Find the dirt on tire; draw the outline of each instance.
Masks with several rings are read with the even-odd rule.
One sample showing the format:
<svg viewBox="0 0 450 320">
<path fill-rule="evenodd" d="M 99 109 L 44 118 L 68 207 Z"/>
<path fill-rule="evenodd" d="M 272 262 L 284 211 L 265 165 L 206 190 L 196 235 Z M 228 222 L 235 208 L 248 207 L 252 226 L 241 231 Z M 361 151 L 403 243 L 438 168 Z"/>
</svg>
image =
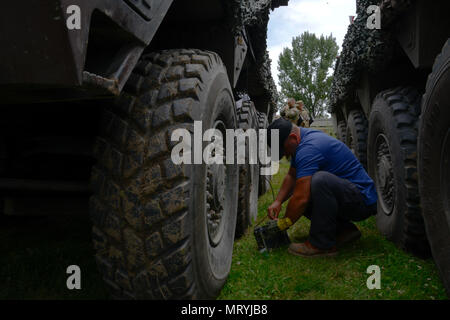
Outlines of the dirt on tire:
<svg viewBox="0 0 450 320">
<path fill-rule="evenodd" d="M 256 220 L 258 208 L 259 178 L 259 167 L 258 163 L 254 164 L 250 164 L 250 154 L 249 141 L 246 137 L 245 146 L 246 146 L 245 153 L 245 164 L 239 165 L 239 186 L 238 209 L 238 213 L 236 229 L 236 237 L 240 237 L 244 235 L 250 225 Z M 252 102 L 248 101 L 243 103 L 241 107 L 237 109 L 237 115 L 238 127 L 246 132 L 249 129 L 254 129 L 257 133 L 258 123 L 257 112 Z"/>
</svg>

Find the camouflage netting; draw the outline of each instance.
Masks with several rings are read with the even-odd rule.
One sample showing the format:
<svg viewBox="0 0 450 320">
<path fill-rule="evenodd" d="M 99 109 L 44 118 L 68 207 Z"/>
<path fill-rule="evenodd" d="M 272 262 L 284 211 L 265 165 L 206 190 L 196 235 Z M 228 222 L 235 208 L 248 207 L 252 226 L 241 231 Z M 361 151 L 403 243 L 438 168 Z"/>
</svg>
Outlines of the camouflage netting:
<svg viewBox="0 0 450 320">
<path fill-rule="evenodd" d="M 248 54 L 251 55 L 253 54 L 256 61 L 256 77 L 260 87 L 263 88 L 265 98 L 270 104 L 271 114 L 275 111 L 278 99 L 277 89 L 271 74 L 271 61 L 267 49 L 267 30 L 270 11 L 282 5 L 287 5 L 289 0 L 233 0 L 228 2 L 233 13 L 233 22 L 234 30 L 236 34 L 240 33 L 244 27 L 251 41 L 253 52 L 249 50 Z"/>
<path fill-rule="evenodd" d="M 413 0 L 357 0 L 357 18 L 349 27 L 342 46 L 342 51 L 340 57 L 336 63 L 333 82 L 330 99 L 330 107 L 329 111 L 333 112 L 339 105 L 350 97 L 356 88 L 363 70 L 371 72 L 384 68 L 392 59 L 394 54 L 395 42 L 390 26 L 397 16 L 407 8 Z M 366 9 L 371 5 L 380 5 L 382 16 L 382 27 L 380 30 L 367 28 L 367 21 L 369 17 Z"/>
</svg>

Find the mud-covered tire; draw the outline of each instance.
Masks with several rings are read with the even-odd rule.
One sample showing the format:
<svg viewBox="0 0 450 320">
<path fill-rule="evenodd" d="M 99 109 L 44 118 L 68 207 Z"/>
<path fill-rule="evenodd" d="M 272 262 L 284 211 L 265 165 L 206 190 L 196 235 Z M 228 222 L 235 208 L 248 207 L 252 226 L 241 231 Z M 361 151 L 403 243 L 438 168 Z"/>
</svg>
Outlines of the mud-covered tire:
<svg viewBox="0 0 450 320">
<path fill-rule="evenodd" d="M 378 228 L 382 234 L 405 250 L 421 257 L 429 257 L 429 247 L 422 218 L 417 175 L 417 135 L 420 106 L 420 96 L 415 88 L 398 88 L 380 93 L 375 99 L 373 105 L 369 121 L 368 150 L 368 169 L 370 176 L 374 179 L 378 194 L 378 212 L 376 218 Z"/>
<path fill-rule="evenodd" d="M 361 110 L 354 110 L 349 113 L 347 124 L 345 138 L 346 139 L 345 144 L 349 147 L 366 170 L 367 167 L 367 145 L 368 127 L 368 123 L 366 118 L 364 114 Z"/>
<path fill-rule="evenodd" d="M 258 163 L 254 164 L 250 164 L 249 141 L 246 137 L 245 144 L 245 164 L 239 164 L 239 184 L 238 207 L 236 230 L 236 237 L 240 237 L 245 233 L 248 228 L 257 218 L 259 183 L 259 167 Z M 249 129 L 254 129 L 257 133 L 258 125 L 258 121 L 255 108 L 252 102 L 248 101 L 243 103 L 241 107 L 237 109 L 237 117 L 238 127 L 245 132 Z M 259 158 L 254 154 L 256 160 Z M 257 142 L 257 135 L 256 138 L 255 142 Z"/>
<path fill-rule="evenodd" d="M 269 190 L 270 186 L 270 182 L 272 177 L 269 175 L 262 175 L 260 171 L 259 182 L 259 194 L 260 196 L 264 194 Z M 267 129 L 269 125 L 268 119 L 265 113 L 257 111 L 258 127 L 258 129 L 267 130 Z M 260 169 L 264 167 L 267 167 L 267 165 L 263 165 L 260 161 Z M 270 149 L 267 145 L 268 151 L 268 156 L 270 156 Z"/>
<path fill-rule="evenodd" d="M 346 126 L 347 128 L 346 122 L 342 120 L 343 121 L 339 121 L 337 125 L 336 135 L 337 139 L 343 142 L 344 143 L 346 143 Z"/>
<path fill-rule="evenodd" d="M 419 136 L 418 165 L 419 169 L 419 184 L 425 225 L 433 256 L 444 284 L 450 298 L 450 96 L 449 92 L 450 84 L 450 38 L 435 62 L 433 70 L 428 79 L 425 95 L 423 97 L 421 122 Z"/>
<path fill-rule="evenodd" d="M 93 237 L 97 263 L 105 281 L 111 289 L 114 298 L 163 299 L 216 298 L 224 284 L 230 270 L 236 221 L 238 176 L 237 164 L 219 167 L 224 183 L 221 199 L 226 198 L 217 234 L 222 236 L 216 243 L 211 239 L 208 195 L 209 189 L 207 179 L 210 168 L 204 164 L 187 165 L 175 165 L 171 157 L 171 151 L 180 141 L 170 141 L 174 130 L 184 128 L 192 132 L 194 120 L 202 121 L 203 131 L 223 123 L 226 128 L 236 129 L 235 105 L 226 70 L 219 56 L 215 53 L 197 50 L 171 50 L 142 56 L 116 103 L 103 112 L 100 135 L 97 139 L 94 152 L 97 162 L 93 169 L 91 180 L 94 192 L 90 204 L 91 217 L 93 222 Z"/>
</svg>

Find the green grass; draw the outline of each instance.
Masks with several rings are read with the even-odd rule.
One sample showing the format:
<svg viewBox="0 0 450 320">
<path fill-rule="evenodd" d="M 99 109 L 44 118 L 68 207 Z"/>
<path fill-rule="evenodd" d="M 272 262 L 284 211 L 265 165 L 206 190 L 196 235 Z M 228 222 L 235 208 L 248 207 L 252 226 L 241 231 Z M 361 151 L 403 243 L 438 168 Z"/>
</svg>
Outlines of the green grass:
<svg viewBox="0 0 450 320">
<path fill-rule="evenodd" d="M 440 280 L 433 261 L 419 259 L 400 250 L 394 245 L 383 238 L 376 229 L 374 217 L 357 224 L 362 233 L 362 239 L 340 249 L 337 257 L 311 258 L 303 258 L 289 254 L 286 248 L 281 248 L 268 253 L 260 254 L 256 248 L 256 242 L 253 236 L 253 227 L 239 240 L 235 242 L 231 272 L 228 280 L 218 299 L 410 299 L 446 299 L 445 290 Z M 309 229 L 309 220 L 303 217 L 288 231 L 292 241 L 303 241 L 307 238 Z M 370 275 L 365 272 L 370 265 L 378 265 L 381 269 L 381 290 L 369 290 L 365 284 Z M 259 220 L 267 216 L 267 209 L 274 199 L 270 191 L 259 199 L 258 214 Z M 289 162 L 282 161 L 280 171 L 272 180 L 275 194 L 281 185 L 282 180 L 289 168 Z M 284 214 L 285 204 L 281 216 Z"/>
<path fill-rule="evenodd" d="M 446 299 L 445 291 L 439 279 L 436 268 L 432 260 L 422 260 L 405 253 L 383 238 L 376 229 L 374 219 L 358 224 L 363 234 L 362 239 L 355 243 L 343 248 L 335 258 L 322 258 L 306 259 L 288 254 L 286 247 L 262 255 L 257 251 L 252 228 L 239 240 L 235 242 L 231 273 L 219 299 Z M 108 299 L 107 291 L 96 268 L 91 244 L 90 223 L 87 216 L 64 216 L 60 217 L 26 218 L 10 218 L 0 222 L 0 299 Z M 80 265 L 82 274 L 82 290 L 69 291 L 66 287 L 66 268 L 73 264 Z M 366 270 L 369 265 L 377 265 L 382 268 L 381 279 L 381 290 L 369 290 L 366 286 L 367 277 Z M 300 241 L 307 237 L 309 225 L 307 218 L 302 218 L 290 231 L 291 238 Z M 263 218 L 273 198 L 270 191 L 259 199 L 259 217 Z M 288 168 L 288 164 L 285 160 L 281 165 L 279 174 L 273 177 L 272 183 L 276 193 Z"/>
</svg>

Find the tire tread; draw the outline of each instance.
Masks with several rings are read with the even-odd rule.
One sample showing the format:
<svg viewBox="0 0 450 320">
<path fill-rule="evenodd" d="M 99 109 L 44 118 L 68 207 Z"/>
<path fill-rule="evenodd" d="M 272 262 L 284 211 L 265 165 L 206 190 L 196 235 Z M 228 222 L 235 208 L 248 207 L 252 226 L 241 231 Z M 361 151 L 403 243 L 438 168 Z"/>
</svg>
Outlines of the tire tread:
<svg viewBox="0 0 450 320">
<path fill-rule="evenodd" d="M 246 140 L 246 163 L 242 165 L 239 165 L 239 185 L 238 208 L 238 212 L 235 235 L 236 238 L 242 237 L 245 233 L 252 222 L 250 217 L 254 214 L 250 210 L 250 189 L 249 180 L 253 165 L 249 165 L 247 152 L 251 149 L 248 148 L 248 143 Z M 245 131 L 249 129 L 258 129 L 258 122 L 256 110 L 251 102 L 249 103 L 244 102 L 237 110 L 237 116 L 238 128 L 243 129 Z"/>
<path fill-rule="evenodd" d="M 94 192 L 90 202 L 90 208 L 97 261 L 105 281 L 111 289 L 115 298 L 146 298 L 153 299 L 196 298 L 198 293 L 192 282 L 194 275 L 191 266 L 191 258 L 189 248 L 191 244 L 187 199 L 189 199 L 189 174 L 185 167 L 170 166 L 170 136 L 173 129 L 181 127 L 192 129 L 194 113 L 198 111 L 198 100 L 211 68 L 224 68 L 218 55 L 212 52 L 196 50 L 168 50 L 144 55 L 130 77 L 121 95 L 111 107 L 105 110 L 99 137 L 95 145 L 95 157 L 98 163 L 93 167 L 91 182 Z"/>
<path fill-rule="evenodd" d="M 421 203 L 418 186 L 417 161 L 417 148 L 418 126 L 419 118 L 417 112 L 417 108 L 420 104 L 421 98 L 417 90 L 411 87 L 400 87 L 395 89 L 391 89 L 380 93 L 375 99 L 383 99 L 391 109 L 394 123 L 399 140 L 402 153 L 406 192 L 406 210 L 404 214 L 404 223 L 399 245 L 405 250 L 421 257 L 428 257 L 430 254 L 430 249 L 426 233 L 420 205 Z"/>
</svg>

